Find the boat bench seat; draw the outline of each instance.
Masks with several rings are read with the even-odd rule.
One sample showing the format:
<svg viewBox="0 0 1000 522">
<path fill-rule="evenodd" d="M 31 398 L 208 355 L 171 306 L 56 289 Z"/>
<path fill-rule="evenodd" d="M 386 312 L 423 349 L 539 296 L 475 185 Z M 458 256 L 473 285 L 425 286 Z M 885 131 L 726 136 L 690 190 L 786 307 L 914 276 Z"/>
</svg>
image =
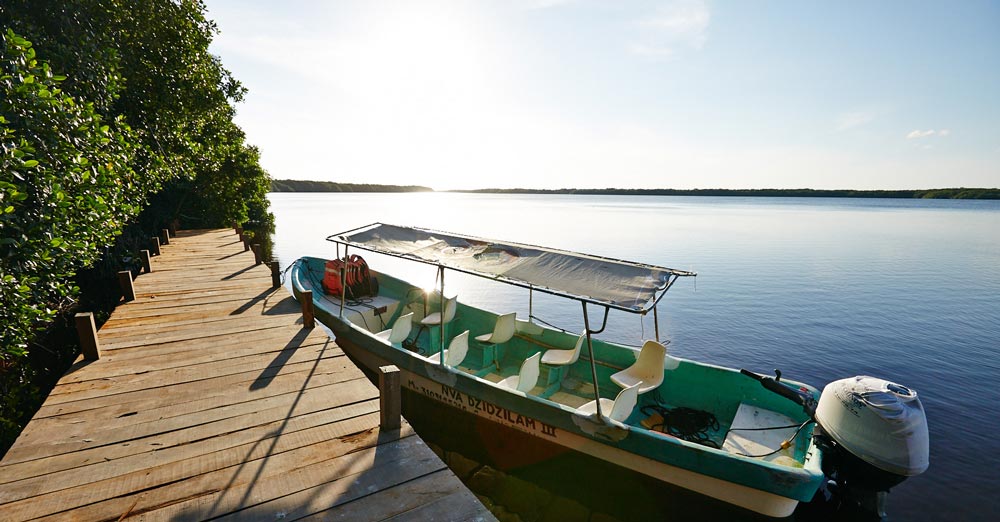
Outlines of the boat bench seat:
<svg viewBox="0 0 1000 522">
<path fill-rule="evenodd" d="M 367 298 L 364 304 L 353 304 L 348 300 L 344 307 L 344 316 L 352 323 L 375 333 L 380 331 L 395 313 L 400 304 L 398 300 L 383 296 L 376 296 L 371 298 Z M 340 298 L 328 296 L 335 303 L 329 310 L 334 314 L 339 313 Z"/>
<path fill-rule="evenodd" d="M 731 424 L 721 449 L 732 453 L 750 455 L 765 455 L 757 459 L 800 468 L 802 464 L 795 459 L 795 440 L 786 448 L 782 448 L 783 441 L 793 437 L 797 431 L 794 420 L 782 414 L 747 403 L 741 403 Z M 788 428 L 772 428 L 775 426 L 793 426 Z"/>
</svg>

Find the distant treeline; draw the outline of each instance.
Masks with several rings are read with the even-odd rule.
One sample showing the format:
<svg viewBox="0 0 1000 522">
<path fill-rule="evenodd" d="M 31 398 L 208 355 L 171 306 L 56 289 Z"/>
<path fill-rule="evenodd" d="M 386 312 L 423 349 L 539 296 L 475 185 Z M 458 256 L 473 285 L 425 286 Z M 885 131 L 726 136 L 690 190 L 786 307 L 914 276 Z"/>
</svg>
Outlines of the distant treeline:
<svg viewBox="0 0 1000 522">
<path fill-rule="evenodd" d="M 271 192 L 431 192 L 432 188 L 420 186 L 407 186 L 372 184 L 360 184 L 301 180 L 271 180 Z"/>
<path fill-rule="evenodd" d="M 448 192 L 503 194 L 565 194 L 588 195 L 665 195 L 690 196 L 782 197 L 831 197 L 864 198 L 939 199 L 1000 199 L 1000 188 L 951 188 L 916 190 L 853 190 L 843 189 L 833 190 L 811 189 L 625 189 L 621 188 L 585 189 L 570 188 L 556 189 L 528 189 L 516 188 L 510 189 L 489 188 L 485 189 L 453 190 Z M 271 180 L 271 192 L 432 192 L 430 187 L 408 185 L 408 186 L 299 180 Z"/>
<path fill-rule="evenodd" d="M 1000 188 L 953 188 L 918 190 L 829 190 L 807 189 L 630 189 L 606 188 L 601 189 L 495 189 L 457 190 L 452 192 L 503 194 L 566 194 L 589 195 L 659 195 L 704 196 L 781 197 L 835 197 L 860 198 L 977 199 L 1000 199 Z"/>
</svg>

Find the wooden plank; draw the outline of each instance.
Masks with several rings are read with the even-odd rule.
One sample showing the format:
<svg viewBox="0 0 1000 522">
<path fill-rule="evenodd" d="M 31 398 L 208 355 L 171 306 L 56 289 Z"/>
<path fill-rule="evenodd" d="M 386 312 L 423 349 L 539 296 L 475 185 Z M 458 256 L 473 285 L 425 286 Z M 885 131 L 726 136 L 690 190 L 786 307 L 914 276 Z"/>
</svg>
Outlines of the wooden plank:
<svg viewBox="0 0 1000 522">
<path fill-rule="evenodd" d="M 447 469 L 436 456 L 416 436 L 382 444 L 376 448 L 351 455 L 355 458 L 350 463 L 342 463 L 343 459 L 334 460 L 331 467 L 317 466 L 297 470 L 286 476 L 275 476 L 270 480 L 263 480 L 254 485 L 255 501 L 266 500 L 249 506 L 224 501 L 232 495 L 222 498 L 217 510 L 230 512 L 218 520 L 247 521 L 270 521 L 280 517 L 294 519 L 311 514 L 330 506 L 340 506 L 381 492 L 392 487 Z M 194 520 L 189 516 L 211 515 L 215 513 L 185 506 L 181 511 L 184 518 Z M 204 505 L 208 499 L 199 499 L 198 503 Z M 346 464 L 346 469 L 337 469 Z"/>
<path fill-rule="evenodd" d="M 131 441 L 158 434 L 207 423 L 220 419 L 237 417 L 250 414 L 258 410 L 286 405 L 298 397 L 302 397 L 288 413 L 302 413 L 335 404 L 344 396 L 354 397 L 371 386 L 363 377 L 352 380 L 315 388 L 308 393 L 298 390 L 274 396 L 267 396 L 260 399 L 232 403 L 232 396 L 211 397 L 201 400 L 178 404 L 171 404 L 157 410 L 161 417 L 146 422 L 122 425 L 116 424 L 113 428 L 102 426 L 80 435 L 75 429 L 72 433 L 52 433 L 49 437 L 39 440 L 32 437 L 22 441 L 20 437 L 4 458 L 4 462 L 19 462 L 54 455 Z"/>
<path fill-rule="evenodd" d="M 119 376 L 200 364 L 216 360 L 233 359 L 255 354 L 276 353 L 284 349 L 305 346 L 315 349 L 323 348 L 339 351 L 332 342 L 309 335 L 299 346 L 296 336 L 289 337 L 289 330 L 280 328 L 261 330 L 253 343 L 249 343 L 244 339 L 238 339 L 227 336 L 216 336 L 201 338 L 198 342 L 187 340 L 116 351 L 101 356 L 103 365 L 99 368 L 86 366 L 68 375 L 56 389 L 67 384 L 99 379 L 108 379 Z M 257 342 L 269 342 L 265 351 Z"/>
<path fill-rule="evenodd" d="M 373 416 L 378 407 L 372 400 L 288 419 L 276 419 L 264 424 L 242 428 L 231 434 L 219 430 L 235 424 L 232 420 L 216 423 L 211 436 L 201 432 L 202 438 L 189 441 L 172 436 L 173 444 L 154 447 L 141 444 L 134 444 L 128 447 L 144 447 L 141 451 L 122 454 L 113 459 L 107 451 L 94 455 L 95 459 L 82 465 L 59 468 L 51 466 L 68 463 L 67 459 L 48 458 L 44 463 L 33 462 L 10 470 L 22 473 L 35 473 L 31 476 L 0 488 L 0 504 L 22 499 L 47 492 L 53 492 L 126 474 L 173 462 L 177 462 L 252 443 L 271 443 L 270 438 L 302 431 L 301 441 L 309 442 L 329 435 L 327 425 L 358 417 Z M 194 430 L 187 430 L 186 436 L 195 435 Z M 363 422 L 367 425 L 372 421 L 366 418 Z M 157 440 L 162 445 L 164 437 Z M 290 450 L 296 446 L 287 446 Z"/>
<path fill-rule="evenodd" d="M 121 404 L 121 394 L 128 394 L 130 400 L 140 400 L 142 394 L 167 384 L 182 385 L 205 379 L 217 379 L 217 381 L 203 384 L 207 386 L 231 386 L 254 382 L 297 371 L 306 371 L 316 365 L 317 358 L 343 357 L 340 349 L 331 349 L 329 354 L 323 353 L 316 356 L 314 346 L 296 347 L 276 352 L 258 353 L 230 359 L 218 359 L 202 364 L 157 369 L 149 371 L 69 383 L 60 386 L 53 394 L 70 396 L 60 398 L 60 402 L 54 403 L 63 405 L 58 410 L 64 414 L 70 411 L 70 403 L 86 402 L 92 406 L 100 403 L 91 399 L 114 397 L 106 403 Z M 49 412 L 40 411 L 36 418 L 51 416 Z M 338 367 L 351 363 L 337 362 Z"/>
<path fill-rule="evenodd" d="M 270 435 L 281 433 L 289 433 L 358 416 L 375 413 L 378 405 L 373 398 L 360 401 L 306 412 L 289 417 L 287 408 L 278 407 L 252 413 L 243 418 L 230 418 L 156 435 L 143 440 L 84 450 L 78 452 L 50 456 L 3 467 L 6 482 L 15 482 L 14 477 L 20 477 L 17 481 L 67 470 L 77 469 L 112 462 L 131 457 L 152 458 L 145 464 L 150 464 L 162 458 L 167 462 L 176 451 L 180 456 L 176 460 L 208 452 L 198 453 L 200 441 L 208 441 L 211 451 L 261 440 Z M 226 437 L 222 444 L 217 440 L 221 437 Z"/>
<path fill-rule="evenodd" d="M 244 299 L 214 302 L 196 306 L 177 306 L 158 308 L 147 307 L 130 314 L 116 314 L 102 325 L 102 334 L 123 327 L 133 328 L 137 326 L 160 324 L 199 319 L 212 318 L 217 315 L 250 317 L 257 315 L 272 315 L 297 313 L 300 305 L 289 295 L 284 295 L 283 290 L 278 293 L 270 293 L 259 296 L 250 301 Z"/>
<path fill-rule="evenodd" d="M 351 419 L 326 426 L 329 432 L 319 437 L 298 432 L 272 439 L 272 444 L 253 443 L 182 461 L 151 467 L 135 472 L 79 486 L 34 496 L 0 506 L 0 520 L 23 520 L 61 513 L 66 510 L 87 507 L 92 509 L 82 509 L 73 515 L 82 520 L 101 520 L 118 516 L 126 511 L 129 497 L 139 496 L 148 499 L 148 504 L 142 502 L 131 512 L 137 515 L 150 507 L 165 508 L 191 498 L 240 487 L 263 474 L 283 476 L 296 469 L 316 464 L 330 465 L 329 459 L 360 452 L 377 444 L 377 436 L 369 429 L 371 417 Z M 141 495 L 153 488 L 156 495 Z M 295 449 L 289 450 L 282 445 L 294 445 Z"/>
<path fill-rule="evenodd" d="M 277 351 L 296 341 L 298 335 L 308 335 L 304 343 L 314 343 L 328 340 L 322 331 L 312 331 L 292 330 L 286 327 L 271 327 L 254 331 L 252 343 L 240 336 L 228 336 L 224 335 L 174 341 L 152 345 L 131 347 L 117 350 L 102 355 L 102 364 L 108 364 L 108 372 L 115 368 L 112 361 L 160 356 L 166 356 L 177 354 L 179 358 L 192 357 L 192 354 L 179 355 L 183 352 L 190 351 L 218 352 L 221 357 L 230 352 L 225 349 L 240 353 L 265 350 Z M 67 376 L 67 380 L 86 380 L 96 374 L 104 373 L 104 366 L 97 370 L 85 365 Z"/>
<path fill-rule="evenodd" d="M 360 520 L 369 521 L 384 520 L 399 516 L 408 520 L 414 520 L 413 516 L 421 506 L 436 505 L 441 508 L 441 502 L 463 493 L 472 495 L 449 470 L 440 470 L 391 487 L 380 490 L 377 495 L 369 495 L 313 513 L 298 520 L 302 522 L 314 522 L 335 520 Z M 460 506 L 468 501 L 464 497 L 454 511 L 438 510 L 430 520 L 475 520 L 476 510 L 462 510 Z M 441 517 L 441 513 L 448 513 L 448 517 Z M 464 516 L 470 514 L 474 516 Z"/>
<path fill-rule="evenodd" d="M 434 522 L 442 520 L 463 521 L 495 521 L 496 519 L 458 479 L 452 475 L 452 482 L 453 490 L 439 490 L 423 498 L 427 501 L 413 509 L 381 520 L 396 521 L 419 522 L 423 521 Z"/>
<path fill-rule="evenodd" d="M 335 361 L 342 367 L 329 369 L 317 374 L 315 365 L 307 363 L 300 364 L 286 371 L 261 372 L 255 371 L 221 377 L 203 382 L 196 381 L 187 386 L 180 386 L 170 389 L 171 399 L 169 405 L 163 402 L 164 386 L 154 387 L 139 392 L 124 394 L 116 393 L 64 404 L 57 414 L 35 419 L 37 425 L 23 432 L 25 445 L 39 437 L 48 438 L 46 431 L 56 429 L 63 430 L 62 436 L 90 436 L 90 426 L 108 427 L 119 424 L 119 419 L 127 418 L 128 423 L 136 423 L 147 417 L 167 415 L 166 407 L 172 407 L 171 412 L 176 412 L 176 406 L 197 402 L 202 405 L 209 399 L 225 399 L 244 394 L 257 400 L 270 396 L 304 389 L 311 390 L 323 386 L 360 378 L 355 372 L 352 364 L 345 356 Z"/>
<path fill-rule="evenodd" d="M 185 320 L 164 324 L 142 325 L 120 327 L 107 331 L 103 327 L 99 334 L 102 345 L 115 346 L 121 346 L 131 340 L 159 342 L 160 338 L 171 338 L 175 340 L 182 340 L 200 337 L 222 328 L 245 328 L 249 326 L 288 326 L 290 322 L 287 317 L 280 315 L 268 315 L 262 314 L 248 315 L 229 313 L 225 313 L 214 317 L 208 318 Z M 231 335 L 237 334 L 243 330 L 235 330 Z"/>
<path fill-rule="evenodd" d="M 186 330 L 178 332 L 168 332 L 159 336 L 152 334 L 142 335 L 120 340 L 114 339 L 107 342 L 101 341 L 102 351 L 111 351 L 123 348 L 135 347 L 160 344 L 178 341 L 186 341 L 223 336 L 230 336 L 246 334 L 245 340 L 251 341 L 253 333 L 268 328 L 287 326 L 287 323 L 266 321 L 268 322 L 251 322 L 247 325 L 239 324 L 232 326 L 225 326 L 217 328 L 206 327 L 194 330 Z"/>
</svg>

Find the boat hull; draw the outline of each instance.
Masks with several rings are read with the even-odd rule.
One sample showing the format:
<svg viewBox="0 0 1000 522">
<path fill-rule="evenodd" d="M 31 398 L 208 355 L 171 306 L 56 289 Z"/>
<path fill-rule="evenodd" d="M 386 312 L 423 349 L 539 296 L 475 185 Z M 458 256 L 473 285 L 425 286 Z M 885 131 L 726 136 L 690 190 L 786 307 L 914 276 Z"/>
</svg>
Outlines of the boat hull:
<svg viewBox="0 0 1000 522">
<path fill-rule="evenodd" d="M 332 306 L 329 298 L 315 301 L 316 318 L 333 331 L 339 346 L 371 376 L 380 366 L 395 365 L 401 370 L 401 383 L 406 392 L 421 396 L 452 409 L 519 432 L 545 443 L 581 453 L 654 478 L 767 516 L 784 517 L 791 515 L 800 501 L 810 500 L 822 481 L 818 455 L 806 458 L 807 468 L 789 469 L 736 456 L 647 430 L 638 430 L 617 422 L 605 422 L 581 414 L 573 408 L 502 388 L 481 378 L 443 365 L 438 362 L 392 346 L 340 314 L 339 306 Z M 301 298 L 300 292 L 304 278 L 293 277 L 296 298 Z"/>
<path fill-rule="evenodd" d="M 583 453 L 619 466 L 639 472 L 659 480 L 771 517 L 787 517 L 793 513 L 799 501 L 670 465 L 640 456 L 548 424 L 540 420 L 514 412 L 488 400 L 465 393 L 442 381 L 447 379 L 436 380 L 416 372 L 401 368 L 401 385 L 407 390 L 459 411 L 474 415 L 489 422 L 513 429 L 545 442 Z M 349 335 L 339 334 L 336 342 L 351 358 L 371 372 L 390 364 L 399 366 L 400 361 L 377 356 L 352 341 Z"/>
</svg>

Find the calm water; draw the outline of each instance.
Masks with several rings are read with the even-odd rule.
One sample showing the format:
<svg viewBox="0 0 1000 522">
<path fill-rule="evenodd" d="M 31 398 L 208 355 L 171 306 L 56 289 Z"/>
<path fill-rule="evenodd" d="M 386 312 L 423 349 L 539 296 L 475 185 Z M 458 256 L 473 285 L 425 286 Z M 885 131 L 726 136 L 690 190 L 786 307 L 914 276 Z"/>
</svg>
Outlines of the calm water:
<svg viewBox="0 0 1000 522">
<path fill-rule="evenodd" d="M 954 201 L 622 196 L 477 195 L 433 194 L 270 194 L 277 221 L 275 252 L 283 267 L 301 255 L 334 257 L 334 244 L 324 241 L 325 236 L 376 221 L 418 226 L 548 246 L 697 271 L 700 276 L 679 281 L 660 305 L 660 336 L 671 339 L 670 351 L 681 357 L 764 372 L 780 367 L 785 376 L 821 387 L 832 380 L 862 374 L 884 377 L 918 390 L 927 413 L 931 436 L 931 465 L 927 472 L 894 488 L 889 500 L 893 520 L 992 520 L 1000 512 L 998 458 L 1000 446 L 1000 201 Z M 526 318 L 528 305 L 524 291 L 448 273 L 449 293 L 456 292 L 463 301 L 501 312 L 515 311 Z M 606 338 L 637 344 L 641 336 L 652 337 L 653 322 L 613 312 Z M 535 314 L 568 330 L 582 328 L 579 308 L 536 296 Z M 415 283 L 432 284 L 433 270 L 366 253 L 372 267 L 398 272 Z"/>
</svg>

